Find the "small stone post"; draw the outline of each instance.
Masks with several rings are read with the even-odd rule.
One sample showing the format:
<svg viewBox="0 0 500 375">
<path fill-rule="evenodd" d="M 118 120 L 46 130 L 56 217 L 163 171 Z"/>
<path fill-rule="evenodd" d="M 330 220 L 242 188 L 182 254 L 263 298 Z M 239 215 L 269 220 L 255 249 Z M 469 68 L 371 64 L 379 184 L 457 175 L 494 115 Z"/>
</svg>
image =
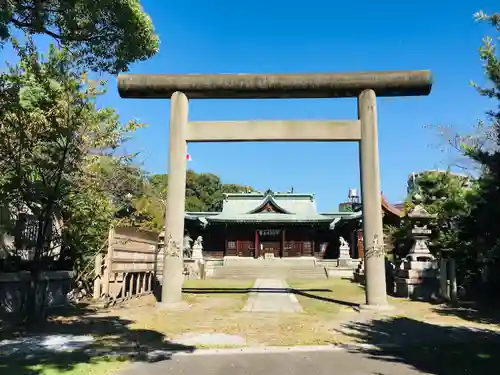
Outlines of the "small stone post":
<svg viewBox="0 0 500 375">
<path fill-rule="evenodd" d="M 450 298 L 452 302 L 457 302 L 458 297 L 457 294 L 457 289 L 456 270 L 456 266 L 455 259 L 449 259 L 449 269 L 450 289 Z"/>
<path fill-rule="evenodd" d="M 440 275 L 440 295 L 443 299 L 448 300 L 450 299 L 448 288 L 448 280 L 447 267 L 447 263 L 446 259 L 441 258 L 440 261 L 439 273 Z"/>
<path fill-rule="evenodd" d="M 379 160 L 376 97 L 374 90 L 369 89 L 363 91 L 358 98 L 358 115 L 361 125 L 360 158 L 362 203 L 363 217 L 363 229 L 365 252 L 366 304 L 366 308 L 388 308 L 385 271 L 385 254 L 383 246 L 383 231 Z"/>
<path fill-rule="evenodd" d="M 154 274 L 155 279 L 154 282 L 156 288 L 161 285 L 161 281 L 163 276 L 164 256 L 165 250 L 165 231 L 161 231 L 158 236 L 157 252 L 156 254 Z M 161 293 L 161 291 L 155 289 L 155 293 Z"/>
<path fill-rule="evenodd" d="M 113 250 L 115 231 L 113 227 L 111 227 L 108 233 L 108 242 L 107 253 L 105 259 L 105 267 L 103 275 L 103 279 L 102 283 L 103 287 L 103 294 L 105 298 L 109 298 L 110 288 L 110 283 L 112 272 L 112 266 Z"/>
<path fill-rule="evenodd" d="M 100 252 L 96 255 L 95 260 L 94 276 L 93 295 L 93 299 L 98 299 L 101 297 L 102 273 L 102 263 L 103 257 L 101 253 Z"/>
<path fill-rule="evenodd" d="M 184 93 L 176 92 L 171 96 L 170 123 L 170 128 L 168 176 L 167 207 L 165 225 L 165 242 L 164 263 L 162 279 L 161 305 L 167 305 L 182 302 L 182 287 L 184 279 L 183 272 L 183 260 L 182 247 L 184 232 L 185 198 L 186 174 L 186 135 L 188 120 L 188 98 Z"/>
</svg>

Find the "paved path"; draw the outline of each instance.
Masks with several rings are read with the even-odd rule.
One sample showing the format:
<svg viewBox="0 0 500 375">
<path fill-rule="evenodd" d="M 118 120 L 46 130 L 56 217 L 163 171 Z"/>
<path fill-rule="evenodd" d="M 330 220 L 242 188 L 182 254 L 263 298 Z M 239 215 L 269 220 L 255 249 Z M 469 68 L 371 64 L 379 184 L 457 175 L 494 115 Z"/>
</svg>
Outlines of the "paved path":
<svg viewBox="0 0 500 375">
<path fill-rule="evenodd" d="M 190 375 L 194 374 L 213 375 L 301 375 L 305 374 L 324 375 L 340 374 L 345 375 L 372 375 L 376 374 L 391 375 L 401 375 L 434 374 L 434 372 L 423 372 L 405 364 L 378 357 L 374 357 L 361 352 L 351 352 L 344 350 L 324 350 L 310 351 L 293 350 L 285 353 L 276 352 L 264 353 L 256 353 L 248 352 L 233 354 L 190 355 L 174 356 L 169 360 L 153 363 L 137 363 L 119 373 L 119 375 Z"/>
<path fill-rule="evenodd" d="M 302 312 L 302 308 L 294 294 L 288 292 L 289 287 L 285 281 L 281 279 L 256 279 L 253 288 L 262 290 L 252 293 L 249 297 L 242 311 L 253 312 L 286 312 L 291 313 Z"/>
</svg>

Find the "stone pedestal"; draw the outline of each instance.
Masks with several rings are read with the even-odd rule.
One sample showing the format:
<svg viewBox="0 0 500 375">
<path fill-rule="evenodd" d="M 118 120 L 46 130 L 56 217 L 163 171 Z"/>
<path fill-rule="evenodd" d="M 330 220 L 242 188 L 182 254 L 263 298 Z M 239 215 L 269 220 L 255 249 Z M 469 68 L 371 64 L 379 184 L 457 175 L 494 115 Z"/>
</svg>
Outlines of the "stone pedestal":
<svg viewBox="0 0 500 375">
<path fill-rule="evenodd" d="M 405 260 L 398 271 L 395 281 L 396 285 L 396 296 L 414 299 L 430 299 L 436 297 L 439 289 L 439 269 L 435 261 L 419 261 Z"/>
<path fill-rule="evenodd" d="M 194 260 L 202 260 L 203 258 L 203 251 L 202 253 L 203 248 L 201 245 L 199 246 L 195 244 L 192 249 L 192 254 L 191 258 Z"/>
<path fill-rule="evenodd" d="M 345 246 L 340 246 L 339 251 L 339 259 L 351 259 L 350 252 L 350 247 L 347 245 L 343 245 Z"/>
<path fill-rule="evenodd" d="M 350 251 L 350 247 L 348 246 L 340 246 L 339 251 L 338 266 L 341 267 L 349 266 L 351 262 Z"/>
<path fill-rule="evenodd" d="M 204 278 L 204 266 L 205 264 L 203 256 L 203 248 L 202 243 L 203 239 L 200 235 L 193 244 L 192 249 L 191 257 L 189 260 L 189 278 L 194 279 L 200 279 Z M 185 260 L 185 266 L 187 261 Z"/>
<path fill-rule="evenodd" d="M 338 266 L 341 267 L 345 267 L 350 265 L 351 260 L 350 251 L 350 247 L 343 237 L 340 237 L 339 240 L 340 244 L 339 249 Z"/>
</svg>

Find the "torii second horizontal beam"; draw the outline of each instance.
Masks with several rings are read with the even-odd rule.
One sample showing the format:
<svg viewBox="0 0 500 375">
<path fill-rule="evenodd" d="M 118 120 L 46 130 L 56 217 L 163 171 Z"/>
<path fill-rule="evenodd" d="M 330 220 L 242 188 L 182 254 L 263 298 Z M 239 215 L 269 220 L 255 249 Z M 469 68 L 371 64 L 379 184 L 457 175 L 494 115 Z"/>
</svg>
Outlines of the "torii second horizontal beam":
<svg viewBox="0 0 500 375">
<path fill-rule="evenodd" d="M 377 96 L 420 96 L 429 94 L 432 86 L 432 73 L 426 69 L 419 71 L 392 71 L 376 72 L 342 73 L 300 74 L 191 74 L 179 75 L 157 74 L 124 74 L 118 76 L 118 90 L 121 98 L 170 98 L 173 93 L 177 91 L 183 92 L 191 99 L 251 99 L 274 98 L 319 98 L 356 97 L 363 91 L 367 89 L 373 89 Z"/>
<path fill-rule="evenodd" d="M 207 122 L 188 122 L 186 142 L 261 142 L 265 141 L 269 142 L 286 141 L 359 141 L 361 138 L 361 128 L 359 120 L 307 120 L 299 121 L 289 120 L 279 121 L 258 120 L 256 121 L 229 121 Z"/>
</svg>

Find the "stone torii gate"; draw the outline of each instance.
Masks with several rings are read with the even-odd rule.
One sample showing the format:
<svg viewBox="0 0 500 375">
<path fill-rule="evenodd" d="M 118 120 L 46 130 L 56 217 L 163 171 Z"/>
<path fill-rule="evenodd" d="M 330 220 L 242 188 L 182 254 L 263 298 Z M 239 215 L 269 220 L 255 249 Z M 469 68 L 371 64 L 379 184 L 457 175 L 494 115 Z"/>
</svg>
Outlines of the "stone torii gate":
<svg viewBox="0 0 500 375">
<path fill-rule="evenodd" d="M 144 75 L 126 74 L 118 76 L 118 90 L 122 98 L 171 99 L 167 205 L 164 260 L 161 303 L 166 305 L 178 303 L 182 300 L 181 292 L 183 281 L 182 241 L 184 232 L 187 142 L 240 142 L 263 141 L 352 141 L 359 142 L 365 252 L 366 293 L 366 308 L 379 309 L 388 308 L 386 289 L 381 204 L 376 97 L 429 95 L 432 85 L 431 71 L 392 71 L 337 74 L 242 74 Z M 356 97 L 358 101 L 358 119 L 343 121 L 264 121 L 188 122 L 188 99 L 251 99 L 274 98 L 341 98 Z"/>
</svg>

